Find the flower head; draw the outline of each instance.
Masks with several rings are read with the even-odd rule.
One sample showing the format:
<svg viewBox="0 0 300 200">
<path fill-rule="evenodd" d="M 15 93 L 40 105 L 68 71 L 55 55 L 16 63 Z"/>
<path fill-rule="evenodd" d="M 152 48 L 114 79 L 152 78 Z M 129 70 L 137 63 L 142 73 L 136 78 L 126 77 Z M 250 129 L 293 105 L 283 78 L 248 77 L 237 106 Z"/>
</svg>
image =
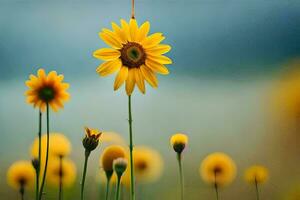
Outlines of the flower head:
<svg viewBox="0 0 300 200">
<path fill-rule="evenodd" d="M 145 80 L 155 89 L 158 85 L 158 81 L 156 77 L 156 73 L 167 75 L 170 71 L 164 65 L 172 63 L 171 59 L 163 55 L 171 49 L 170 45 L 160 44 L 165 38 L 162 33 L 155 33 L 148 36 L 150 28 L 150 22 L 145 22 L 139 28 L 136 19 L 130 19 L 129 24 L 123 19 L 121 21 L 121 27 L 114 23 L 112 23 L 112 31 L 108 29 L 103 29 L 99 35 L 104 42 L 112 48 L 104 48 L 97 50 L 93 53 L 94 57 L 105 61 L 96 70 L 99 75 L 106 76 L 116 72 L 118 72 L 114 85 L 114 90 L 116 90 L 126 81 L 126 91 L 128 95 L 131 95 L 136 84 L 142 93 L 145 93 Z"/>
<path fill-rule="evenodd" d="M 19 161 L 14 163 L 9 167 L 9 168 L 7 172 L 7 181 L 10 186 L 18 190 L 22 188 L 30 188 L 34 185 L 35 175 L 35 171 L 30 161 Z"/>
<path fill-rule="evenodd" d="M 60 159 L 58 158 L 53 158 L 49 163 L 47 175 L 47 180 L 50 185 L 55 186 L 59 186 L 60 177 L 64 186 L 65 187 L 69 187 L 73 185 L 76 179 L 76 169 L 75 165 L 71 160 L 67 159 L 66 158 L 62 159 L 62 169 L 60 166 Z"/>
<path fill-rule="evenodd" d="M 101 136 L 102 132 L 96 129 L 92 129 L 87 127 L 85 127 L 85 136 L 82 142 L 85 149 L 89 152 L 93 151 L 98 145 L 100 136 Z"/>
<path fill-rule="evenodd" d="M 153 149 L 149 147 L 143 146 L 136 146 L 133 151 L 134 163 L 134 168 L 136 180 L 141 183 L 149 183 L 157 181 L 161 176 L 163 169 L 163 161 L 161 156 L 160 153 Z M 124 177 L 124 185 L 128 185 L 125 183 L 130 181 L 130 171 L 126 170 Z"/>
<path fill-rule="evenodd" d="M 188 142 L 188 138 L 185 134 L 179 133 L 175 134 L 170 138 L 170 140 L 171 146 L 173 147 L 174 151 L 180 154 L 185 148 Z"/>
<path fill-rule="evenodd" d="M 100 164 L 105 172 L 113 172 L 114 168 L 113 169 L 113 164 L 114 160 L 118 159 L 119 158 L 125 158 L 126 154 L 126 153 L 123 147 L 118 145 L 114 145 L 107 147 L 103 152 L 100 158 Z"/>
<path fill-rule="evenodd" d="M 124 158 L 118 158 L 114 160 L 113 163 L 113 168 L 116 173 L 119 176 L 117 177 L 121 177 L 125 170 L 126 170 L 128 163 L 128 161 Z"/>
<path fill-rule="evenodd" d="M 64 102 L 70 99 L 70 95 L 65 91 L 69 88 L 69 84 L 62 82 L 65 76 L 61 75 L 57 75 L 57 71 L 52 71 L 47 75 L 43 69 L 38 69 L 37 76 L 33 75 L 29 75 L 29 79 L 25 82 L 29 89 L 27 90 L 25 94 L 27 97 L 27 102 L 35 107 L 40 108 L 43 112 L 45 109 L 48 103 L 54 111 L 58 111 L 58 109 L 63 107 Z"/>
<path fill-rule="evenodd" d="M 227 155 L 223 153 L 213 153 L 209 155 L 202 161 L 199 172 L 203 180 L 208 183 L 213 184 L 217 184 L 220 186 L 228 184 L 232 182 L 236 175 L 236 166 L 233 160 Z"/>
<path fill-rule="evenodd" d="M 67 137 L 60 133 L 50 133 L 49 138 L 50 136 L 50 140 L 49 153 L 50 156 L 59 157 L 65 157 L 69 155 L 71 151 L 71 144 Z M 39 145 L 39 140 L 40 139 L 36 138 L 31 146 L 30 152 L 31 150 L 31 156 L 35 159 L 39 158 L 38 157 Z M 41 156 L 42 154 L 41 161 L 43 163 L 45 159 L 45 155 L 46 149 L 47 138 L 46 134 L 44 134 L 41 139 L 42 146 L 41 151 Z"/>
<path fill-rule="evenodd" d="M 264 183 L 268 180 L 269 174 L 268 169 L 262 166 L 256 165 L 249 168 L 245 171 L 245 175 L 244 177 L 246 182 L 253 184 L 257 183 L 261 184 Z"/>
</svg>

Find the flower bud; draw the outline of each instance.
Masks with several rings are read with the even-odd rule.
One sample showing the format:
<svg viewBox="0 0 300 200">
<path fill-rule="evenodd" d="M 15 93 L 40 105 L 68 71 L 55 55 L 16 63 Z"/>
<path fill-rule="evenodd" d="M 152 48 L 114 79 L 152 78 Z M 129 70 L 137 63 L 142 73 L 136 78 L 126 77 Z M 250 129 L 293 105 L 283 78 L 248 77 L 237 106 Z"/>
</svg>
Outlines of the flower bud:
<svg viewBox="0 0 300 200">
<path fill-rule="evenodd" d="M 178 134 L 175 134 L 171 137 L 170 142 L 175 152 L 177 152 L 179 154 L 183 153 L 182 152 L 185 148 L 188 142 L 188 137 L 184 134 L 180 133 L 176 133 Z"/>
</svg>

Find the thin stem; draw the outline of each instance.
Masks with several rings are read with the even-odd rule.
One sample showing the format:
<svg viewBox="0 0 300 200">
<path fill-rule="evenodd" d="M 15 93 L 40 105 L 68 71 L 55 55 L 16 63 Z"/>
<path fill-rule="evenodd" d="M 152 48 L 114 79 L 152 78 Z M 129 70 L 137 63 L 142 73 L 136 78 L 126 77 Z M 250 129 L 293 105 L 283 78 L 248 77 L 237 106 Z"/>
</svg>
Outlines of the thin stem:
<svg viewBox="0 0 300 200">
<path fill-rule="evenodd" d="M 132 0 L 132 4 L 131 17 L 133 19 L 135 19 L 135 0 Z"/>
<path fill-rule="evenodd" d="M 255 182 L 256 194 L 257 200 L 261 199 L 259 197 L 259 192 L 257 179 L 255 177 Z"/>
<path fill-rule="evenodd" d="M 84 187 L 86 175 L 88 160 L 89 154 L 90 156 L 90 151 L 87 151 L 86 149 L 85 153 L 85 157 L 84 166 L 82 178 L 81 187 L 81 200 L 85 199 L 84 198 Z"/>
<path fill-rule="evenodd" d="M 184 178 L 183 174 L 182 163 L 181 154 L 179 153 L 178 152 L 177 157 L 179 168 L 180 181 L 181 193 L 181 200 L 185 199 L 184 198 Z"/>
<path fill-rule="evenodd" d="M 214 173 L 215 177 L 215 181 L 214 186 L 216 194 L 216 199 L 219 200 L 219 194 L 217 180 L 217 172 L 215 171 Z"/>
<path fill-rule="evenodd" d="M 63 175 L 63 156 L 59 156 L 59 200 L 62 200 L 62 196 L 63 184 L 63 179 L 62 181 Z"/>
<path fill-rule="evenodd" d="M 47 123 L 47 135 L 46 152 L 45 165 L 44 170 L 43 177 L 40 190 L 39 195 L 39 200 L 43 199 L 42 198 L 44 185 L 45 183 L 47 171 L 48 162 L 49 150 L 49 143 L 50 145 L 49 136 L 49 103 L 47 103 L 46 106 Z"/>
<path fill-rule="evenodd" d="M 40 175 L 41 159 L 41 139 L 42 123 L 42 113 L 40 109 L 39 112 L 39 123 L 38 140 L 38 166 L 36 170 L 36 200 L 38 200 L 39 196 L 39 183 Z"/>
<path fill-rule="evenodd" d="M 128 118 L 129 126 L 129 138 L 130 142 L 129 146 L 130 152 L 130 169 L 131 181 L 131 185 L 130 189 L 131 193 L 130 199 L 133 200 L 135 200 L 135 186 L 134 173 L 133 156 L 133 145 L 132 128 L 132 121 L 131 104 L 131 95 L 129 95 L 128 98 L 128 108 L 129 120 Z"/>
<path fill-rule="evenodd" d="M 24 187 L 24 183 L 22 183 L 20 189 L 21 200 L 24 200 L 24 195 L 25 191 Z"/>
<path fill-rule="evenodd" d="M 118 176 L 117 184 L 116 191 L 116 196 L 115 200 L 119 200 L 120 192 L 120 184 L 121 176 Z"/>
<path fill-rule="evenodd" d="M 106 186 L 105 199 L 108 200 L 109 194 L 109 190 L 110 180 L 113 173 L 109 172 L 106 172 L 106 177 L 107 181 L 106 182 Z"/>
</svg>

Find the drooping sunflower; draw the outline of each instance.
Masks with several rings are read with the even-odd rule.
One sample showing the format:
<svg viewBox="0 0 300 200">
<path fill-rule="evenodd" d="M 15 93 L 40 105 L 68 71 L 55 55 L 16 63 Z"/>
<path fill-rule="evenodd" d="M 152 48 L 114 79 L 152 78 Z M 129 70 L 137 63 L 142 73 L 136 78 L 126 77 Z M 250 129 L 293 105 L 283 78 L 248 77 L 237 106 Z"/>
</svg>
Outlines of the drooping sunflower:
<svg viewBox="0 0 300 200">
<path fill-rule="evenodd" d="M 47 75 L 43 69 L 38 69 L 37 76 L 30 74 L 29 79 L 25 83 L 29 89 L 24 93 L 27 97 L 27 102 L 35 107 L 39 108 L 44 111 L 48 103 L 54 111 L 58 111 L 59 108 L 63 108 L 65 102 L 69 100 L 70 96 L 66 90 L 69 88 L 69 84 L 62 82 L 65 76 L 61 75 L 57 75 L 57 71 L 52 71 Z"/>
<path fill-rule="evenodd" d="M 112 48 L 104 48 L 97 50 L 93 53 L 94 57 L 105 61 L 96 70 L 100 76 L 106 76 L 118 72 L 114 84 L 114 90 L 117 90 L 126 81 L 126 89 L 127 95 L 131 95 L 136 85 L 142 93 L 145 93 L 145 80 L 155 89 L 158 85 L 158 81 L 156 77 L 156 73 L 166 75 L 170 72 L 165 65 L 172 64 L 172 60 L 164 55 L 162 55 L 170 51 L 171 47 L 168 45 L 160 44 L 165 38 L 162 33 L 155 33 L 148 36 L 150 28 L 150 24 L 147 20 L 139 27 L 135 19 L 130 19 L 129 24 L 123 19 L 121 19 L 121 27 L 113 22 L 112 25 L 112 30 L 104 29 L 100 33 L 100 38 Z"/>
</svg>

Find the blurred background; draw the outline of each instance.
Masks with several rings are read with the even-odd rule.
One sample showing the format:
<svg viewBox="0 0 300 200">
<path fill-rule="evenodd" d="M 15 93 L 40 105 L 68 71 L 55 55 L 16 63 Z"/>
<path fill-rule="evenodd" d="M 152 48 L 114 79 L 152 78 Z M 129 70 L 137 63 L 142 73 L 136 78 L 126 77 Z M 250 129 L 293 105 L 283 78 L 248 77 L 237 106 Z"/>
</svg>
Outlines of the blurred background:
<svg viewBox="0 0 300 200">
<path fill-rule="evenodd" d="M 147 145 L 159 151 L 164 161 L 163 173 L 159 180 L 150 184 L 138 184 L 137 200 L 150 200 L 175 199 L 179 197 L 179 191 L 176 156 L 169 144 L 169 138 L 173 133 L 182 132 L 189 136 L 190 142 L 184 154 L 184 166 L 186 185 L 186 198 L 191 200 L 202 199 L 210 200 L 215 198 L 214 189 L 202 181 L 198 171 L 200 163 L 207 154 L 217 151 L 225 152 L 233 158 L 238 168 L 238 174 L 233 184 L 221 190 L 221 200 L 246 200 L 255 199 L 255 189 L 243 181 L 244 169 L 253 164 L 265 165 L 270 171 L 270 181 L 261 188 L 262 200 L 288 199 L 299 200 L 300 188 L 300 61 L 300 2 L 296 0 L 167 0 L 136 0 L 136 18 L 140 24 L 147 19 L 151 22 L 151 32 L 163 32 L 166 37 L 165 43 L 172 45 L 172 50 L 168 55 L 175 63 L 169 67 L 170 76 L 159 76 L 159 86 L 157 90 L 148 87 L 145 96 L 135 92 L 133 100 L 134 139 L 135 145 Z M 107 46 L 97 37 L 102 28 L 110 28 L 112 21 L 118 22 L 122 18 L 128 20 L 130 16 L 130 4 L 129 0 L 43 1 L 27 0 L 0 0 L 0 94 L 0 125 L 1 129 L 0 154 L 0 199 L 17 199 L 19 194 L 8 187 L 6 181 L 6 171 L 10 164 L 17 160 L 30 158 L 29 148 L 37 134 L 38 112 L 25 102 L 24 92 L 27 88 L 24 83 L 30 74 L 34 73 L 41 67 L 49 71 L 54 70 L 65 75 L 65 81 L 70 83 L 71 102 L 66 103 L 65 108 L 57 113 L 50 113 L 51 131 L 64 133 L 72 142 L 73 149 L 71 157 L 77 164 L 77 180 L 73 188 L 66 191 L 65 199 L 79 199 L 79 187 L 84 157 L 81 141 L 84 135 L 84 125 L 118 133 L 127 141 L 128 135 L 127 110 L 127 97 L 123 88 L 116 92 L 113 91 L 114 76 L 100 78 L 94 70 L 102 62 L 92 57 L 92 51 Z M 104 144 L 91 154 L 86 192 L 89 199 L 99 199 L 100 184 L 94 181 L 99 168 L 98 160 Z M 56 189 L 47 188 L 48 199 L 56 199 Z M 27 199 L 32 199 L 33 195 L 29 194 Z M 125 189 L 124 196 L 129 196 Z"/>
</svg>

